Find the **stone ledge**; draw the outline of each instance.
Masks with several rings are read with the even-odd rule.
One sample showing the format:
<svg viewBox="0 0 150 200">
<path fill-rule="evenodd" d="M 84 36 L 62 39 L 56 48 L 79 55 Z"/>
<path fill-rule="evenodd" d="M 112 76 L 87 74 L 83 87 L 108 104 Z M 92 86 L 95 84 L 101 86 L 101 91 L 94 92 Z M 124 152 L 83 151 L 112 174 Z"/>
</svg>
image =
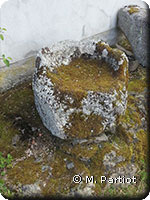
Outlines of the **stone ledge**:
<svg viewBox="0 0 150 200">
<path fill-rule="evenodd" d="M 27 59 L 26 60 L 15 63 L 11 65 L 9 66 L 11 67 L 0 67 L 0 93 L 1 93 L 8 90 L 17 85 L 23 82 L 32 78 L 32 73 L 33 75 L 34 69 L 35 57 L 31 57 Z"/>
</svg>

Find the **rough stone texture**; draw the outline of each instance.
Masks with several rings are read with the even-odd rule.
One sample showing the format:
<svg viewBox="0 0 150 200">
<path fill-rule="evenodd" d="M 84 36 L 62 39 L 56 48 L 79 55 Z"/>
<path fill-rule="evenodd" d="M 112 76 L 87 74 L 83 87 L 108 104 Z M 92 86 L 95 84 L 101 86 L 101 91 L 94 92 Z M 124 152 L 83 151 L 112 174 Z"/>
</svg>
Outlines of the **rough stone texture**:
<svg viewBox="0 0 150 200">
<path fill-rule="evenodd" d="M 87 198 L 92 197 L 93 197 L 95 185 L 94 183 L 90 182 L 91 183 L 87 183 L 87 185 L 83 188 L 78 187 L 76 191 L 69 192 L 71 193 L 67 195 L 70 197 L 75 197 L 82 198 L 89 197 Z"/>
<path fill-rule="evenodd" d="M 135 57 L 139 62 L 141 64 L 144 66 L 148 66 L 148 62 L 149 40 L 148 36 L 149 36 L 150 25 L 148 15 L 148 9 L 144 9 L 137 6 L 129 6 L 122 8 L 118 13 L 118 25 L 125 34 L 131 44 Z"/>
<path fill-rule="evenodd" d="M 135 72 L 133 71 L 137 70 L 138 66 L 139 68 L 139 63 L 136 59 L 135 61 L 131 61 L 129 65 L 129 71 L 131 72 Z"/>
<path fill-rule="evenodd" d="M 0 67 L 0 93 L 12 88 L 13 87 L 21 83 L 22 83 L 27 80 L 31 79 L 32 76 L 34 71 L 34 67 L 35 57 L 32 57 L 27 60 L 18 62 L 13 64 L 9 66 L 11 67 Z"/>
<path fill-rule="evenodd" d="M 113 170 L 111 167 L 111 178 L 113 178 L 114 179 L 120 177 L 118 176 L 122 177 L 126 177 L 123 175 L 127 175 L 128 178 L 131 178 L 136 175 L 137 169 L 135 165 L 133 164 L 129 164 L 123 167 L 114 168 Z M 120 187 L 125 188 L 123 187 L 128 187 L 129 185 L 128 183 L 124 183 L 124 184 L 117 182 L 118 183 L 114 183 L 113 186 L 114 187 Z M 109 189 L 111 184 L 107 183 L 105 187 L 105 190 L 108 190 L 108 187 Z"/>
<path fill-rule="evenodd" d="M 22 192 L 24 196 L 29 197 L 29 196 L 38 197 L 42 195 L 40 195 L 41 191 L 41 190 L 38 183 L 34 183 L 36 184 L 24 185 L 22 187 Z"/>
<path fill-rule="evenodd" d="M 105 166 L 107 171 L 108 171 L 114 167 L 115 167 L 117 163 L 119 163 L 126 160 L 125 159 L 125 158 L 121 157 L 123 156 L 118 156 L 117 158 L 116 153 L 115 151 L 112 151 L 107 154 L 105 154 L 103 161 L 104 166 Z"/>
<path fill-rule="evenodd" d="M 116 121 L 120 115 L 124 113 L 126 106 L 127 91 L 126 91 L 128 71 L 128 60 L 125 54 L 119 50 L 110 48 L 108 44 L 101 42 L 97 43 L 93 41 L 84 42 L 64 41 L 43 49 L 39 53 L 36 60 L 36 67 L 33 82 L 33 87 L 36 107 L 45 126 L 51 131 L 53 135 L 57 136 L 63 139 L 70 138 L 89 138 L 93 136 L 97 136 L 107 129 L 110 129 L 115 126 Z M 72 82 L 67 85 L 65 75 L 59 83 L 62 74 L 60 70 L 67 66 L 71 67 L 81 68 L 82 64 L 80 62 L 84 62 L 88 61 L 92 63 L 89 67 L 89 70 L 86 75 L 88 80 L 93 72 L 95 61 L 100 63 L 98 68 L 99 72 L 100 80 L 104 80 L 95 88 L 91 88 L 91 85 L 83 88 L 84 82 L 81 82 L 84 76 L 80 76 L 78 80 L 74 80 L 74 76 L 67 78 Z M 71 80 L 78 81 L 81 86 L 81 88 Z M 99 127 L 94 127 L 94 124 L 99 124 Z M 76 66 L 73 66 L 72 62 L 76 62 Z M 96 78 L 94 73 L 92 81 Z M 102 65 L 103 62 L 105 66 L 103 70 Z M 74 70 L 76 74 L 79 70 Z M 71 70 L 67 73 L 71 74 Z M 71 85 L 71 88 L 67 88 Z"/>
</svg>

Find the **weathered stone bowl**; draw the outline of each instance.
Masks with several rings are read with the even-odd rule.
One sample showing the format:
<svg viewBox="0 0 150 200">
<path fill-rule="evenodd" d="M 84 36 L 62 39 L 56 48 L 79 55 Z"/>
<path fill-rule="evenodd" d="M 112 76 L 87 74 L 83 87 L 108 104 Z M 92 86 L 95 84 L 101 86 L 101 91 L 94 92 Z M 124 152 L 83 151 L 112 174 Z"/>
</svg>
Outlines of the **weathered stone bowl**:
<svg viewBox="0 0 150 200">
<path fill-rule="evenodd" d="M 126 55 L 121 51 L 117 49 L 113 49 L 107 44 L 103 42 L 92 42 L 94 41 L 83 42 L 63 41 L 49 47 L 43 48 L 38 54 L 36 61 L 36 67 L 33 79 L 33 88 L 36 107 L 42 120 L 44 125 L 50 130 L 52 134 L 63 139 L 69 138 L 86 139 L 101 135 L 106 130 L 114 130 L 119 119 L 119 116 L 123 114 L 126 108 L 127 98 L 128 63 Z"/>
</svg>

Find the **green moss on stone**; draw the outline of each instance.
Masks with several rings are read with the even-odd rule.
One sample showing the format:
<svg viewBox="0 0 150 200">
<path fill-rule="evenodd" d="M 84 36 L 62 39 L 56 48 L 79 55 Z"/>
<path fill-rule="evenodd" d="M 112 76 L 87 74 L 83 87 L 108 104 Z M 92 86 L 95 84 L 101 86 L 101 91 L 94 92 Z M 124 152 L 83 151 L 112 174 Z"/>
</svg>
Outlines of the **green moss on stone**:
<svg viewBox="0 0 150 200">
<path fill-rule="evenodd" d="M 120 50 L 116 48 L 112 48 L 108 45 L 106 45 L 106 44 L 102 42 L 98 42 L 97 45 L 97 49 L 96 47 L 97 51 L 101 54 L 105 48 L 106 51 L 107 49 L 108 55 L 108 57 L 114 59 L 116 62 L 118 64 L 120 60 L 123 60 L 123 63 L 120 65 L 118 70 L 113 72 L 113 77 L 117 80 L 117 79 L 120 80 L 120 83 L 118 81 L 114 82 L 119 85 L 122 81 L 126 83 L 126 87 L 127 86 L 128 78 L 128 63 L 127 59 L 123 56 L 123 51 Z M 124 75 L 124 71 L 126 71 L 126 76 Z M 109 64 L 110 66 L 112 65 L 110 64 Z"/>
<path fill-rule="evenodd" d="M 86 138 L 98 135 L 102 132 L 103 128 L 102 122 L 102 118 L 101 117 L 94 114 L 86 115 L 81 112 L 77 113 L 74 113 L 70 115 L 69 120 L 71 122 L 72 126 L 68 128 L 65 128 L 69 135 L 73 138 Z"/>
<path fill-rule="evenodd" d="M 139 12 L 139 8 L 137 7 L 132 6 L 128 8 L 130 9 L 127 11 L 131 14 Z"/>
<path fill-rule="evenodd" d="M 72 60 L 70 64 L 66 66 L 64 65 L 61 66 L 57 68 L 57 72 L 53 73 L 54 72 L 48 72 L 47 75 L 52 81 L 55 85 L 57 87 L 58 87 L 61 92 L 68 92 L 76 94 L 80 94 L 84 97 L 87 93 L 87 91 L 94 91 L 109 92 L 111 87 L 112 88 L 116 88 L 116 82 L 120 81 L 120 77 L 114 76 L 113 71 L 105 62 L 100 61 L 91 59 L 78 58 L 73 60 Z"/>
</svg>

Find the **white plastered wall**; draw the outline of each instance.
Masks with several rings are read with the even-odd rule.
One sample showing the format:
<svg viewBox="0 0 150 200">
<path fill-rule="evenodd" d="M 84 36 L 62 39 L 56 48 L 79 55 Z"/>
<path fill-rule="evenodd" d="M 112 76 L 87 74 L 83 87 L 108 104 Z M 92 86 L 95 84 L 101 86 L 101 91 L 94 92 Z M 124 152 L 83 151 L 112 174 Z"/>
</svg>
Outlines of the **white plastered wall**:
<svg viewBox="0 0 150 200">
<path fill-rule="evenodd" d="M 0 11 L 0 26 L 4 27 L 8 30 L 5 34 L 5 40 L 0 42 L 0 51 L 8 56 L 12 57 L 14 62 L 30 56 L 31 55 L 42 47 L 47 46 L 53 42 L 69 39 L 74 40 L 78 40 L 106 31 L 115 27 L 116 25 L 117 13 L 120 8 L 125 6 L 133 4 L 138 5 L 142 7 L 147 7 L 146 3 L 140 0 L 8 0 L 2 4 Z"/>
</svg>

